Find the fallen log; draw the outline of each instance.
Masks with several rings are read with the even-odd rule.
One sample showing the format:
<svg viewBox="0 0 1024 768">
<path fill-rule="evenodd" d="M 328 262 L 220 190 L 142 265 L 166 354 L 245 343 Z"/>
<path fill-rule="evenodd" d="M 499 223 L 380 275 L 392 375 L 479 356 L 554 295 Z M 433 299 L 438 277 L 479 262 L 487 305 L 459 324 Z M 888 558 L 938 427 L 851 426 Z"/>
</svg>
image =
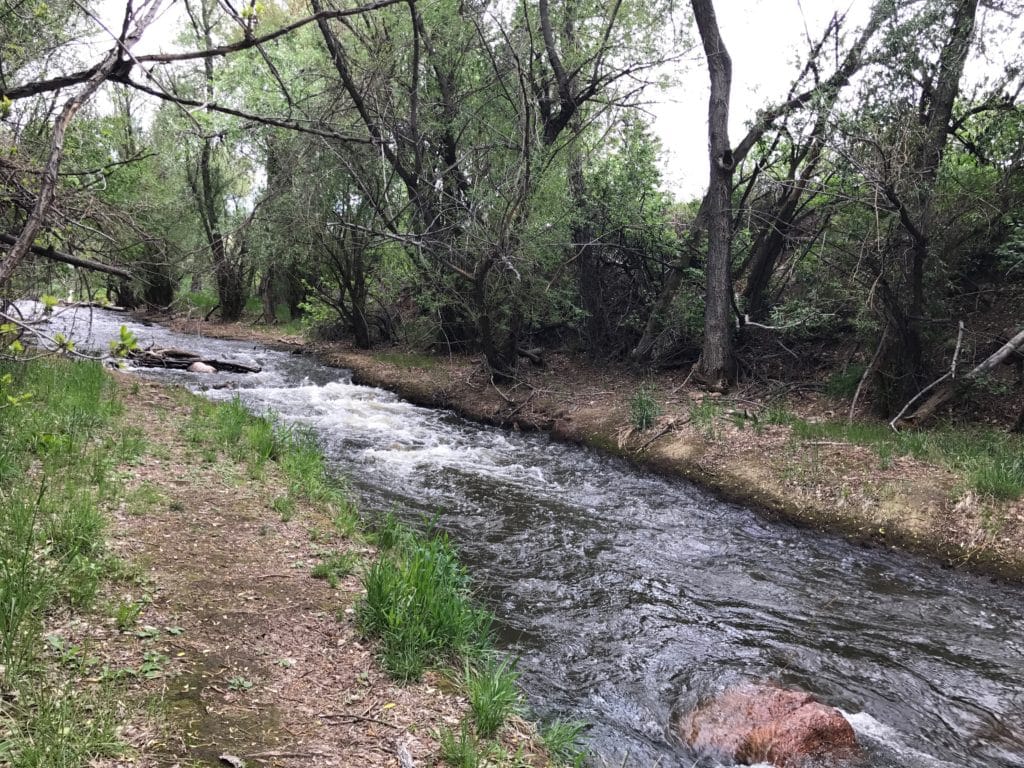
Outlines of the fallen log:
<svg viewBox="0 0 1024 768">
<path fill-rule="evenodd" d="M 62 301 L 58 302 L 60 307 L 73 308 L 90 308 L 123 313 L 129 311 L 127 307 L 120 306 L 112 304 L 105 304 L 101 302 L 91 301 Z"/>
<path fill-rule="evenodd" d="M 983 361 L 963 377 L 954 378 L 954 370 L 948 372 L 924 389 L 911 399 L 889 424 L 896 431 L 901 425 L 919 425 L 932 416 L 942 405 L 960 395 L 972 381 L 994 369 L 1024 349 L 1024 329 L 1022 329 L 995 352 Z M 922 396 L 933 389 L 935 390 L 928 398 L 909 415 L 905 415 Z"/>
<path fill-rule="evenodd" d="M 193 364 L 200 363 L 212 367 L 218 372 L 243 373 L 257 373 L 261 372 L 261 367 L 236 361 L 205 357 L 189 351 L 174 349 L 149 348 L 144 350 L 137 350 L 129 353 L 128 357 L 136 366 L 188 370 Z"/>
</svg>

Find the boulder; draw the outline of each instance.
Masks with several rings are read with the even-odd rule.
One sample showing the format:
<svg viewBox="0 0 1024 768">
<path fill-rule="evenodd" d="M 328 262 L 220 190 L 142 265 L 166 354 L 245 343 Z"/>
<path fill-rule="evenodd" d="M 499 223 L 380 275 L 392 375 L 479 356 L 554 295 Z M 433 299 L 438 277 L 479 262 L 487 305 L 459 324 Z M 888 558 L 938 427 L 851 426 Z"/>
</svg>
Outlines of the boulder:
<svg viewBox="0 0 1024 768">
<path fill-rule="evenodd" d="M 857 758 L 861 753 L 851 726 L 837 709 L 821 703 L 808 693 L 766 685 L 744 684 L 728 689 L 682 718 L 679 723 L 679 732 L 684 741 L 696 750 L 728 758 L 742 765 L 769 762 L 780 768 L 794 768 L 807 765 L 835 765 Z"/>
<path fill-rule="evenodd" d="M 208 364 L 197 360 L 188 366 L 187 371 L 194 373 L 216 373 L 218 369 Z"/>
</svg>

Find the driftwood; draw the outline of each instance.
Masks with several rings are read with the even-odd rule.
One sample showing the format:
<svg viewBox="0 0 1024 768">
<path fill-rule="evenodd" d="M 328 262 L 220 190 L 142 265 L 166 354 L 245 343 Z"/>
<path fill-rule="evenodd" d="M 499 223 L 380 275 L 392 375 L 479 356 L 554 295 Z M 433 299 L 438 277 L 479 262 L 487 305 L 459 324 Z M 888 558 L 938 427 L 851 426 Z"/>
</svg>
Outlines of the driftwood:
<svg viewBox="0 0 1024 768">
<path fill-rule="evenodd" d="M 92 301 L 60 301 L 58 306 L 69 308 L 89 308 L 121 313 L 128 312 L 128 308 L 116 305 Z"/>
<path fill-rule="evenodd" d="M 174 349 L 152 348 L 130 352 L 129 357 L 135 365 L 146 367 L 159 367 L 173 369 L 187 369 L 196 362 L 211 366 L 219 372 L 244 373 L 260 373 L 261 367 L 239 362 L 205 357 L 192 352 Z"/>
<path fill-rule="evenodd" d="M 984 360 L 967 374 L 959 378 L 955 378 L 955 358 L 953 368 L 948 372 L 928 386 L 911 399 L 889 424 L 894 430 L 903 425 L 917 425 L 928 419 L 944 404 L 959 395 L 969 383 L 1024 351 L 1024 328 L 1005 343 L 993 354 Z M 932 390 L 932 394 L 909 415 L 905 415 L 921 397 Z"/>
</svg>

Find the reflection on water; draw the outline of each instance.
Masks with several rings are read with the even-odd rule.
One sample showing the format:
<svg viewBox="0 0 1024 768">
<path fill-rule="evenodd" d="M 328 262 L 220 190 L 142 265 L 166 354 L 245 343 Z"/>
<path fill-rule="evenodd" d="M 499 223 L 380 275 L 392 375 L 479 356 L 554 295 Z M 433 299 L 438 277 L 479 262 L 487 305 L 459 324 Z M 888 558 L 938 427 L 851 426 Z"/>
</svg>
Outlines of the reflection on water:
<svg viewBox="0 0 1024 768">
<path fill-rule="evenodd" d="M 847 713 L 874 766 L 1024 766 L 1024 608 L 1020 592 L 901 554 L 869 549 L 766 521 L 744 508 L 719 502 L 690 484 L 646 475 L 615 459 L 535 435 L 520 435 L 471 424 L 448 413 L 415 407 L 383 391 L 352 385 L 346 373 L 305 358 L 244 343 L 184 337 L 157 327 L 131 326 L 142 342 L 191 349 L 210 355 L 254 357 L 263 367 L 261 374 L 200 376 L 181 372 L 139 372 L 184 384 L 221 400 L 237 394 L 256 411 L 271 410 L 316 428 L 336 469 L 351 478 L 369 515 L 393 509 L 410 522 L 432 519 L 450 533 L 480 585 L 481 596 L 500 616 L 500 642 L 519 658 L 524 681 L 537 714 L 588 721 L 590 745 L 608 764 L 690 766 L 697 761 L 671 735 L 670 716 L 730 682 L 741 679 L 775 680 L 807 689 Z M 90 335 L 103 347 L 124 319 L 96 311 Z"/>
</svg>

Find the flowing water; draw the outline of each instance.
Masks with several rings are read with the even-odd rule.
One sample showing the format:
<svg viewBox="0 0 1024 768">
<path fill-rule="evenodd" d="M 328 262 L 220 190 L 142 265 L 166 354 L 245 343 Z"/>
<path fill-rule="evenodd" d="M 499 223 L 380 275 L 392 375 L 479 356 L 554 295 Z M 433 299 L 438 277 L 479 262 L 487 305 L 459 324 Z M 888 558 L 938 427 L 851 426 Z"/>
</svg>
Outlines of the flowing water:
<svg viewBox="0 0 1024 768">
<path fill-rule="evenodd" d="M 255 411 L 274 410 L 284 419 L 313 426 L 334 466 L 358 488 L 367 515 L 390 510 L 412 523 L 433 516 L 453 539 L 500 623 L 500 644 L 517 656 L 531 705 L 538 715 L 590 722 L 586 738 L 598 764 L 636 766 L 713 765 L 711 759 L 689 753 L 672 734 L 672 716 L 733 681 L 773 680 L 805 689 L 843 710 L 869 752 L 868 765 L 894 768 L 965 766 L 973 768 L 1024 767 L 1024 591 L 948 570 L 902 553 L 858 547 L 842 540 L 766 521 L 750 510 L 721 502 L 691 484 L 645 474 L 621 461 L 547 439 L 480 426 L 445 412 L 416 407 L 383 390 L 353 385 L 346 371 L 326 367 L 309 358 L 243 343 L 186 337 L 155 327 L 128 323 L 142 342 L 258 361 L 264 372 L 250 375 L 139 371 L 183 384 L 219 400 L 237 395 Z M 123 317 L 96 311 L 77 316 L 75 335 L 82 347 L 91 335 L 101 349 L 116 334 Z"/>
</svg>

